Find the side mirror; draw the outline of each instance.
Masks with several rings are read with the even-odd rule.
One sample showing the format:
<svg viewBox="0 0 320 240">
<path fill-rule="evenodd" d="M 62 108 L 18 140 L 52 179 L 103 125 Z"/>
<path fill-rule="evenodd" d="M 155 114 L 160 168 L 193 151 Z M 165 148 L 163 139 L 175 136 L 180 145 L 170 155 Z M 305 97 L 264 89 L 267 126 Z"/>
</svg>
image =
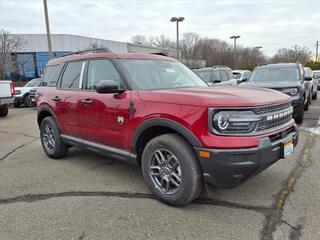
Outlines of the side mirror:
<svg viewBox="0 0 320 240">
<path fill-rule="evenodd" d="M 312 77 L 307 76 L 303 79 L 306 81 L 311 81 L 312 79 Z"/>
<path fill-rule="evenodd" d="M 248 79 L 249 78 L 244 78 L 243 77 L 242 82 L 246 82 Z"/>
<path fill-rule="evenodd" d="M 125 91 L 125 89 L 121 89 L 120 86 L 120 84 L 112 80 L 102 80 L 97 84 L 96 88 L 96 92 L 101 93 L 121 93 Z"/>
</svg>

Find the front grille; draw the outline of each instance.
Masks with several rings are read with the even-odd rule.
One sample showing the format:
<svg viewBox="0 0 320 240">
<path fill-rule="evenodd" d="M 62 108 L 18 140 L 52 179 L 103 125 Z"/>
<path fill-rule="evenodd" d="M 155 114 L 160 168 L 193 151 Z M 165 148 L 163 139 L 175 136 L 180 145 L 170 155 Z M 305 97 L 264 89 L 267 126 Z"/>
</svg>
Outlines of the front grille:
<svg viewBox="0 0 320 240">
<path fill-rule="evenodd" d="M 286 103 L 278 105 L 263 107 L 255 109 L 255 113 L 259 115 L 268 114 L 266 113 L 271 113 L 287 109 L 288 108 L 292 105 L 291 104 L 289 101 L 288 103 Z"/>
<path fill-rule="evenodd" d="M 289 115 L 275 120 L 267 121 L 262 121 L 258 123 L 258 126 L 257 131 L 263 131 L 279 127 L 282 125 L 284 125 L 290 121 L 292 117 L 292 115 Z"/>
</svg>

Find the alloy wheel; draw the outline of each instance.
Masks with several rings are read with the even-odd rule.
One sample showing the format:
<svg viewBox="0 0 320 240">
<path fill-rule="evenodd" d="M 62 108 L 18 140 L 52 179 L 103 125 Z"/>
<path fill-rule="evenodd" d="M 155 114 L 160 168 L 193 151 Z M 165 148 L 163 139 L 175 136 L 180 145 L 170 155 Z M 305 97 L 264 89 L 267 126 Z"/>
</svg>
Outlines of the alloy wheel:
<svg viewBox="0 0 320 240">
<path fill-rule="evenodd" d="M 149 174 L 156 188 L 160 190 L 164 194 L 170 194 L 168 195 L 175 194 L 181 188 L 182 180 L 182 176 L 181 167 L 179 161 L 175 155 L 170 151 L 166 149 L 162 148 L 156 150 L 153 155 L 152 158 L 149 169 Z"/>
</svg>

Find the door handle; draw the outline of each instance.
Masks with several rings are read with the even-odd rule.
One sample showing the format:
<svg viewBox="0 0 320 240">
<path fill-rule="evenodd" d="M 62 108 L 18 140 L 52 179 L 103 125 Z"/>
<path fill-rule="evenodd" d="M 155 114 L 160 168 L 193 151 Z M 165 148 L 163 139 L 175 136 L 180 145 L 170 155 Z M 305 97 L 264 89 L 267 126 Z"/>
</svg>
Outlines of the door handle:
<svg viewBox="0 0 320 240">
<path fill-rule="evenodd" d="M 58 96 L 54 96 L 56 97 L 52 98 L 53 101 L 60 101 L 62 99 Z"/>
<path fill-rule="evenodd" d="M 92 103 L 92 100 L 88 99 L 84 99 L 80 100 L 80 103 L 89 105 L 90 104 Z"/>
</svg>

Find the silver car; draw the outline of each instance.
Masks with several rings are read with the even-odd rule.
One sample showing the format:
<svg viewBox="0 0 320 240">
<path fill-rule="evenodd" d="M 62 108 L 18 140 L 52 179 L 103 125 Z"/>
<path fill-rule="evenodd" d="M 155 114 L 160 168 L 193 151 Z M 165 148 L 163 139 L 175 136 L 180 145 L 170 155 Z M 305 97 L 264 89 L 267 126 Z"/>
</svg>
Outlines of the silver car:
<svg viewBox="0 0 320 240">
<path fill-rule="evenodd" d="M 318 90 L 320 90 L 320 70 L 315 70 L 314 72 L 313 70 L 314 78 L 315 79 L 316 79 L 318 83 Z"/>
</svg>

